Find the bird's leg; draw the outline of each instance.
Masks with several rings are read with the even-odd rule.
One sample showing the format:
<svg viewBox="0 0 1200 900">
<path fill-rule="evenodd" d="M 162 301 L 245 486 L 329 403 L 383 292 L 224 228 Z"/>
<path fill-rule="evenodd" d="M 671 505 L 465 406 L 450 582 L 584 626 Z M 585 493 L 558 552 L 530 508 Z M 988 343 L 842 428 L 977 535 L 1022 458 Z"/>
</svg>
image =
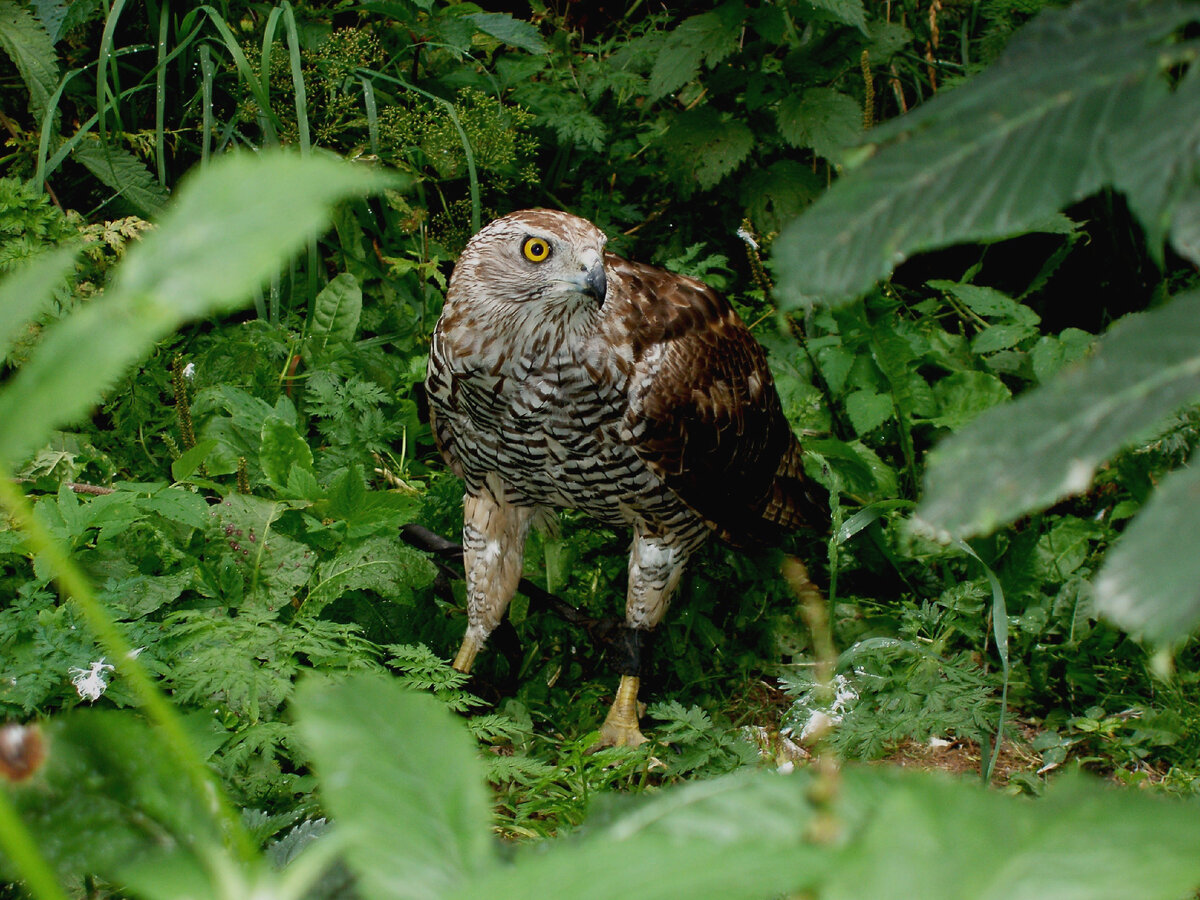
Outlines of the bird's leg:
<svg viewBox="0 0 1200 900">
<path fill-rule="evenodd" d="M 619 644 L 625 652 L 619 666 L 621 678 L 614 701 L 601 728 L 599 745 L 604 746 L 636 746 L 646 741 L 639 728 L 640 711 L 637 697 L 639 688 L 643 649 L 651 630 L 660 622 L 666 611 L 671 594 L 677 585 L 688 555 L 688 550 L 677 543 L 667 543 L 662 537 L 646 534 L 639 526 L 635 531 L 630 557 L 625 631 Z"/>
<path fill-rule="evenodd" d="M 477 494 L 468 493 L 464 499 L 463 551 L 467 592 L 468 626 L 452 667 L 461 672 L 468 673 L 478 652 L 499 623 L 514 594 L 522 572 L 525 542 L 533 512 L 531 508 L 515 506 L 497 497 L 503 497 L 502 485 L 493 490 L 486 488 Z"/>
</svg>

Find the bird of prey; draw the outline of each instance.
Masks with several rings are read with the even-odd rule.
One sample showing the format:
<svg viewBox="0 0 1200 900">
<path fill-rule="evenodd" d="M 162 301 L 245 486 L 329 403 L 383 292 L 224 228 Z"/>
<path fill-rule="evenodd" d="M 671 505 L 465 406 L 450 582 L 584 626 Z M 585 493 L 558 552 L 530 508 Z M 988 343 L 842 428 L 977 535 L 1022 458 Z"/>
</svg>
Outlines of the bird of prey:
<svg viewBox="0 0 1200 900">
<path fill-rule="evenodd" d="M 463 542 L 469 623 L 453 667 L 465 673 L 504 613 L 521 577 L 526 536 L 538 511 L 573 507 L 605 523 L 632 529 L 620 683 L 601 731 L 601 745 L 641 744 L 637 701 L 643 640 L 662 618 L 689 556 L 713 533 L 737 546 L 757 543 L 805 523 L 823 527 L 825 499 L 803 471 L 801 449 L 782 410 L 764 352 L 726 300 L 698 280 L 606 253 L 606 236 L 595 224 L 564 212 L 533 208 L 494 219 L 471 239 L 455 266 L 429 355 L 426 385 L 434 437 L 449 466 L 465 481 Z"/>
</svg>

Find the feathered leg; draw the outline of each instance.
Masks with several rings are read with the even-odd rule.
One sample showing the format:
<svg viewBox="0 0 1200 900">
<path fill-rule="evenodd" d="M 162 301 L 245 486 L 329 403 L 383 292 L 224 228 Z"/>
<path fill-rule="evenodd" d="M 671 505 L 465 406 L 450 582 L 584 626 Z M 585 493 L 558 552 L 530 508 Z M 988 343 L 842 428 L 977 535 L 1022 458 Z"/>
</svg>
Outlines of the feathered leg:
<svg viewBox="0 0 1200 900">
<path fill-rule="evenodd" d="M 668 542 L 661 536 L 645 533 L 643 528 L 636 527 L 630 556 L 626 616 L 625 657 L 619 666 L 621 677 L 616 696 L 600 731 L 600 746 L 637 746 L 646 740 L 639 728 L 640 711 L 637 698 L 640 684 L 641 652 L 649 633 L 664 617 L 671 595 L 677 585 L 690 552 L 689 548 L 677 542 Z"/>
<path fill-rule="evenodd" d="M 461 646 L 453 663 L 454 668 L 465 673 L 470 671 L 475 657 L 501 619 L 516 590 L 522 572 L 525 543 L 534 509 L 515 506 L 501 499 L 504 493 L 501 484 L 492 488 L 487 486 L 478 494 L 468 494 L 464 499 L 463 547 L 468 609 L 468 626 Z"/>
</svg>

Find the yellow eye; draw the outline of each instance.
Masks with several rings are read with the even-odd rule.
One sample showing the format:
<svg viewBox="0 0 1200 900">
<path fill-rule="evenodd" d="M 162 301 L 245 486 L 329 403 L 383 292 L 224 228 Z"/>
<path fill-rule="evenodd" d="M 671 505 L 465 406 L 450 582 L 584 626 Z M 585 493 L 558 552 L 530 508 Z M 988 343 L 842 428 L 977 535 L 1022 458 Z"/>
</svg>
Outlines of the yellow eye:
<svg viewBox="0 0 1200 900">
<path fill-rule="evenodd" d="M 535 263 L 540 263 L 546 260 L 550 256 L 551 250 L 550 246 L 546 240 L 535 237 L 526 238 L 522 246 L 522 252 L 526 259 Z"/>
</svg>

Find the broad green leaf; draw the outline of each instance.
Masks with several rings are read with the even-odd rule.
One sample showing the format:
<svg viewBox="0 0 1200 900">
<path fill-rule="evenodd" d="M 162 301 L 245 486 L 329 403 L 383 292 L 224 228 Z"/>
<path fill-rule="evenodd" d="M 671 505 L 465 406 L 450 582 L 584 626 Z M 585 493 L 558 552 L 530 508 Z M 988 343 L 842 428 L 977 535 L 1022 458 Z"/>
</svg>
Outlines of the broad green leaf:
<svg viewBox="0 0 1200 900">
<path fill-rule="evenodd" d="M 863 832 L 854 836 L 820 895 L 824 900 L 907 900 L 918 895 L 924 900 L 1129 900 L 1169 900 L 1190 895 L 1200 884 L 1200 856 L 1194 850 L 1200 838 L 1200 818 L 1193 803 L 1172 801 L 1131 790 L 1118 791 L 1080 778 L 1063 779 L 1050 787 L 1045 797 L 1034 803 L 988 791 L 970 783 L 927 774 L 907 776 L 847 771 L 847 782 L 879 779 Z"/>
<path fill-rule="evenodd" d="M 1002 292 L 990 287 L 943 280 L 933 280 L 927 283 L 930 288 L 944 291 L 950 294 L 980 316 L 990 318 L 1010 318 L 1023 324 L 1036 325 L 1041 319 L 1032 308 L 1011 298 Z"/>
<path fill-rule="evenodd" d="M 1135 126 L 1110 138 L 1110 151 L 1118 162 L 1114 166 L 1115 185 L 1125 192 L 1131 207 L 1143 224 L 1151 250 L 1161 259 L 1164 239 L 1169 235 L 1174 248 L 1195 263 L 1200 261 L 1197 245 L 1200 241 L 1200 194 L 1195 187 L 1200 173 L 1200 76 L 1194 66 L 1174 92 L 1146 112 Z"/>
<path fill-rule="evenodd" d="M 1098 610 L 1127 631 L 1156 643 L 1166 645 L 1179 645 L 1200 626 L 1200 459 L 1193 457 L 1189 466 L 1171 473 L 1160 483 L 1148 502 L 1106 557 L 1094 584 L 1094 597 Z"/>
<path fill-rule="evenodd" d="M 679 899 L 750 900 L 786 895 L 818 883 L 836 863 L 839 853 L 803 840 L 815 814 L 805 792 L 811 785 L 810 777 L 757 773 L 736 775 L 674 787 L 649 801 L 643 800 L 606 826 L 570 842 L 561 841 L 542 852 L 523 851 L 512 865 L 499 869 L 450 896 L 458 898 L 555 896 L 584 900 L 603 900 L 623 896 L 649 900 Z"/>
<path fill-rule="evenodd" d="M 892 416 L 894 410 L 892 397 L 886 394 L 882 394 L 870 389 L 860 389 L 846 396 L 846 411 L 857 434 L 863 435 L 877 427 Z"/>
<path fill-rule="evenodd" d="M 750 153 L 755 143 L 754 133 L 743 123 L 735 119 L 724 118 L 715 110 L 708 106 L 679 114 L 662 140 L 663 151 L 668 165 L 678 180 L 687 186 L 694 182 L 704 189 L 711 188 L 740 165 Z"/>
<path fill-rule="evenodd" d="M 319 337 L 319 345 L 322 349 L 330 342 L 344 342 L 352 340 L 357 330 L 362 308 L 362 292 L 357 280 L 351 273 L 343 272 L 330 281 L 316 296 L 310 332 Z"/>
<path fill-rule="evenodd" d="M 817 155 L 831 159 L 836 158 L 840 151 L 858 142 L 862 133 L 862 110 L 858 102 L 851 97 L 831 88 L 810 88 L 802 93 L 788 95 L 778 104 L 777 119 L 780 133 L 790 145 L 800 148 L 811 148 Z"/>
<path fill-rule="evenodd" d="M 358 675 L 335 682 L 312 677 L 301 683 L 293 706 L 298 729 L 312 756 L 323 800 L 339 828 L 349 832 L 345 859 L 357 878 L 357 886 L 367 900 L 440 900 L 486 870 L 495 861 L 489 826 L 491 818 L 482 767 L 467 731 L 446 708 L 431 697 L 409 691 L 391 677 Z"/>
<path fill-rule="evenodd" d="M 267 479 L 278 487 L 286 486 L 291 469 L 296 466 L 309 472 L 313 472 L 313 454 L 304 438 L 294 426 L 277 416 L 273 415 L 265 419 L 262 426 L 259 453 L 259 462 Z"/>
<path fill-rule="evenodd" d="M 550 49 L 541 36 L 536 26 L 529 22 L 515 18 L 508 13 L 479 12 L 470 14 L 465 17 L 481 31 L 504 43 L 533 54 L 545 54 Z"/>
<path fill-rule="evenodd" d="M 1200 398 L 1200 292 L 1193 291 L 1154 311 L 1125 317 L 1097 342 L 1094 353 L 1082 364 L 1063 370 L 1055 379 L 1014 401 L 986 413 L 931 451 L 919 519 L 938 533 L 961 537 L 988 533 L 1005 522 L 1087 488 L 1098 465 L 1179 408 Z"/>
<path fill-rule="evenodd" d="M 46 307 L 52 299 L 54 290 L 71 270 L 78 252 L 78 247 L 62 247 L 28 262 L 0 282 L 0 364 L 4 361 L 8 352 L 20 336 L 21 329 L 31 323 L 42 309 Z"/>
<path fill-rule="evenodd" d="M 953 429 L 961 427 L 987 409 L 995 406 L 1011 398 L 1011 393 L 1001 380 L 988 373 L 972 370 L 953 373 L 934 382 L 933 393 L 940 411 L 938 415 L 929 420 L 931 424 Z"/>
<path fill-rule="evenodd" d="M 0 429 L 0 458 L 15 462 L 41 444 L 54 427 L 73 421 L 88 410 L 105 390 L 148 350 L 152 344 L 191 319 L 247 304 L 252 291 L 324 224 L 330 206 L 339 199 L 383 187 L 387 178 L 327 157 L 232 154 L 186 180 L 159 228 L 129 250 L 114 284 L 101 296 L 48 329 L 32 358 L 0 392 L 0 421 L 21 422 L 23 427 Z"/>
<path fill-rule="evenodd" d="M 206 798 L 182 787 L 191 782 L 164 747 L 157 733 L 134 714 L 104 710 L 79 710 L 46 724 L 50 752 L 43 771 L 26 786 L 10 790 L 10 796 L 38 841 L 39 849 L 55 866 L 63 883 L 76 883 L 83 874 L 95 874 L 120 884 L 159 861 L 178 870 L 176 878 L 187 882 L 192 896 L 213 896 L 214 888 L 199 861 L 220 852 L 221 838 L 210 815 Z M 182 897 L 189 893 L 164 891 L 145 896 Z M 107 678 L 120 677 L 120 664 Z"/>
<path fill-rule="evenodd" d="M 49 101 L 57 87 L 59 79 L 57 56 L 50 36 L 42 25 L 30 11 L 12 0 L 0 0 L 0 46 L 9 57 L 22 77 L 30 96 L 29 107 L 35 118 L 41 120 Z"/>
<path fill-rule="evenodd" d="M 810 169 L 793 159 L 777 160 L 766 168 L 752 167 L 739 181 L 742 201 L 754 225 L 763 234 L 776 233 L 796 216 L 824 190 L 825 182 Z"/>
<path fill-rule="evenodd" d="M 78 143 L 72 153 L 73 158 L 85 166 L 103 183 L 114 190 L 123 199 L 146 217 L 156 217 L 162 214 L 168 203 L 168 194 L 144 163 L 123 148 L 102 144 L 100 140 L 86 139 Z"/>
<path fill-rule="evenodd" d="M 369 590 L 390 601 L 403 604 L 412 603 L 413 591 L 429 586 L 436 576 L 436 569 L 427 557 L 393 537 L 376 536 L 346 548 L 335 557 L 319 567 L 315 585 L 304 602 L 305 615 L 316 616 L 324 606 L 352 590 Z"/>
<path fill-rule="evenodd" d="M 671 32 L 657 56 L 649 77 L 648 100 L 656 100 L 680 88 L 697 77 L 702 63 L 712 67 L 737 49 L 740 32 L 739 24 L 728 21 L 721 13 L 713 11 L 690 17 L 682 22 Z"/>
<path fill-rule="evenodd" d="M 865 12 L 862 0 L 805 0 L 806 4 L 814 9 L 823 11 L 839 22 L 856 27 L 866 34 L 867 32 Z"/>
<path fill-rule="evenodd" d="M 208 456 L 217 446 L 218 441 L 209 439 L 198 443 L 180 455 L 178 459 L 174 460 L 171 467 L 172 477 L 175 481 L 184 481 L 197 472 Z"/>
<path fill-rule="evenodd" d="M 1093 0 L 1043 12 L 1013 38 L 1003 57 L 989 69 L 954 91 L 942 92 L 910 113 L 869 132 L 865 162 L 840 180 L 778 238 L 773 253 L 781 299 L 789 305 L 809 304 L 815 299 L 840 300 L 859 295 L 914 252 L 964 241 L 1004 238 L 1032 230 L 1058 210 L 1114 181 L 1114 170 L 1125 163 L 1110 157 L 1106 138 L 1131 128 L 1168 93 L 1166 72 L 1183 49 L 1165 40 L 1171 33 L 1200 18 L 1200 6 L 1169 1 L 1142 3 Z"/>
</svg>

